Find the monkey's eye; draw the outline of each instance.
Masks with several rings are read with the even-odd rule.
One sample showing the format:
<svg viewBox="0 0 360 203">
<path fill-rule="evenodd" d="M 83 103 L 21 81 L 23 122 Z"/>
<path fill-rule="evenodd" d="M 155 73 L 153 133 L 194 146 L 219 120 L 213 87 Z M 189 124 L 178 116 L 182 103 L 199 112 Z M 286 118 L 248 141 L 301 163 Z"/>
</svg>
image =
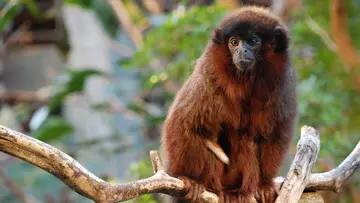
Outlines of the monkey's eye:
<svg viewBox="0 0 360 203">
<path fill-rule="evenodd" d="M 248 44 L 251 46 L 253 46 L 257 44 L 258 43 L 258 39 L 256 37 L 252 37 L 249 41 L 248 39 Z"/>
<path fill-rule="evenodd" d="M 239 45 L 239 40 L 235 38 L 231 38 L 230 41 L 231 46 L 234 46 L 235 47 Z"/>
</svg>

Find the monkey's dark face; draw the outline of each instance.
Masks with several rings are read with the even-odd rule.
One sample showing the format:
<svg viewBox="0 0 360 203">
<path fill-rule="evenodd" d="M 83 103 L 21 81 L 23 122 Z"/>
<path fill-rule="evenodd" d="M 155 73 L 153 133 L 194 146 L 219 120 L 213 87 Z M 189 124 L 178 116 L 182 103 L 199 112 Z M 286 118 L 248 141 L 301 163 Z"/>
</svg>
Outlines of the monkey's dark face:
<svg viewBox="0 0 360 203">
<path fill-rule="evenodd" d="M 286 26 L 279 18 L 265 9 L 256 7 L 243 7 L 238 11 L 227 17 L 217 26 L 213 33 L 212 41 L 215 44 L 216 54 L 220 55 L 224 53 L 223 57 L 228 63 L 233 65 L 229 68 L 235 68 L 242 72 L 251 72 L 258 69 L 263 69 L 268 66 L 265 64 L 273 63 L 277 60 L 276 56 L 286 55 L 288 51 L 289 37 Z"/>
<path fill-rule="evenodd" d="M 257 59 L 260 54 L 261 47 L 262 45 L 262 41 L 261 39 L 258 35 L 254 34 L 248 34 L 245 36 L 241 36 L 236 34 L 231 36 L 230 37 L 228 41 L 228 47 L 231 54 L 233 64 L 241 71 L 251 71 L 254 67 L 256 63 Z"/>
</svg>

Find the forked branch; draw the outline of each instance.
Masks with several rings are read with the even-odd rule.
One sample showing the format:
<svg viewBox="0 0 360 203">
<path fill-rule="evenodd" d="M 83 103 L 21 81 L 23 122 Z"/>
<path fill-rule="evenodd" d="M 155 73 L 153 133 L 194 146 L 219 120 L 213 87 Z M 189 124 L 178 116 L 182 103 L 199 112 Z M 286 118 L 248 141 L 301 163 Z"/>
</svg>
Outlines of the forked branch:
<svg viewBox="0 0 360 203">
<path fill-rule="evenodd" d="M 298 202 L 305 188 L 309 182 L 310 177 L 312 169 L 315 164 L 319 152 L 320 146 L 320 142 L 319 133 L 315 129 L 311 127 L 303 126 L 301 129 L 301 138 L 297 146 L 297 152 L 290 169 L 285 179 L 280 190 L 276 203 L 289 202 Z"/>
<path fill-rule="evenodd" d="M 117 184 L 105 182 L 90 172 L 68 155 L 52 146 L 31 137 L 2 126 L 0 126 L 0 150 L 15 157 L 17 157 L 47 171 L 69 186 L 73 190 L 86 197 L 97 202 L 109 203 L 129 200 L 148 193 L 162 193 L 170 195 L 183 195 L 188 189 L 184 182 L 165 173 L 159 156 L 156 151 L 151 151 L 150 154 L 155 174 L 148 178 L 131 182 Z M 298 150 L 291 168 L 286 178 L 279 177 L 274 181 L 279 189 L 279 198 L 284 199 L 289 197 L 284 197 L 285 191 L 289 191 L 292 196 L 291 199 L 296 198 L 298 199 L 304 189 L 329 190 L 337 191 L 344 182 L 360 168 L 360 142 L 356 147 L 352 153 L 344 161 L 341 165 L 329 172 L 309 175 L 316 159 L 319 149 L 319 136 L 315 129 L 306 126 L 302 128 L 302 135 L 298 145 Z M 205 202 L 218 202 L 218 198 L 215 194 L 205 191 L 200 198 Z"/>
<path fill-rule="evenodd" d="M 331 190 L 335 192 L 339 192 L 342 186 L 360 167 L 360 142 L 358 142 L 358 143 L 354 149 L 348 157 L 337 167 L 336 168 L 324 173 L 316 173 L 311 175 L 309 182 L 307 185 L 306 189 L 311 190 Z"/>
</svg>

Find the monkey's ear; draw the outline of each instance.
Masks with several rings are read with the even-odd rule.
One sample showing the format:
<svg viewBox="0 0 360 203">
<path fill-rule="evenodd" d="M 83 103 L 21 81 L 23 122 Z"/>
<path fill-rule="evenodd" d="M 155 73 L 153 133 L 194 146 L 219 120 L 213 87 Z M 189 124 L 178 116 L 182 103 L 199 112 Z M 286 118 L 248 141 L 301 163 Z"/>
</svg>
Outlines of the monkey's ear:
<svg viewBox="0 0 360 203">
<path fill-rule="evenodd" d="M 216 28 L 213 33 L 212 40 L 215 44 L 219 44 L 224 43 L 224 37 L 223 33 L 220 28 Z"/>
<path fill-rule="evenodd" d="M 275 26 L 274 31 L 274 52 L 282 52 L 286 50 L 288 48 L 289 44 L 289 39 L 287 31 L 285 29 L 278 25 L 279 26 Z"/>
</svg>

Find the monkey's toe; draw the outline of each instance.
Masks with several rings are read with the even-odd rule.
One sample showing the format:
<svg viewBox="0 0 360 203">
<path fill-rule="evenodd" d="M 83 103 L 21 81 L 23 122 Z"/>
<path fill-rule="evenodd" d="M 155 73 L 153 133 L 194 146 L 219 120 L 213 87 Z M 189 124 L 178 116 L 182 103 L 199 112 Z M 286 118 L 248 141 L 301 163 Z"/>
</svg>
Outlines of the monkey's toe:
<svg viewBox="0 0 360 203">
<path fill-rule="evenodd" d="M 267 189 L 263 189 L 259 191 L 260 202 L 263 203 L 274 203 L 278 195 L 275 189 L 273 188 L 269 188 Z"/>
<path fill-rule="evenodd" d="M 181 178 L 185 184 L 187 188 L 189 188 L 188 192 L 186 193 L 184 197 L 186 200 L 190 200 L 192 202 L 199 202 L 200 196 L 205 190 L 204 186 L 195 182 L 195 181 L 189 179 L 185 177 L 181 177 Z"/>
<path fill-rule="evenodd" d="M 222 192 L 219 195 L 219 203 L 252 203 L 254 202 L 247 197 L 242 196 L 244 195 L 237 195 L 229 194 Z"/>
<path fill-rule="evenodd" d="M 219 203 L 231 203 L 231 200 L 229 195 L 223 192 L 222 191 L 219 195 Z"/>
</svg>

